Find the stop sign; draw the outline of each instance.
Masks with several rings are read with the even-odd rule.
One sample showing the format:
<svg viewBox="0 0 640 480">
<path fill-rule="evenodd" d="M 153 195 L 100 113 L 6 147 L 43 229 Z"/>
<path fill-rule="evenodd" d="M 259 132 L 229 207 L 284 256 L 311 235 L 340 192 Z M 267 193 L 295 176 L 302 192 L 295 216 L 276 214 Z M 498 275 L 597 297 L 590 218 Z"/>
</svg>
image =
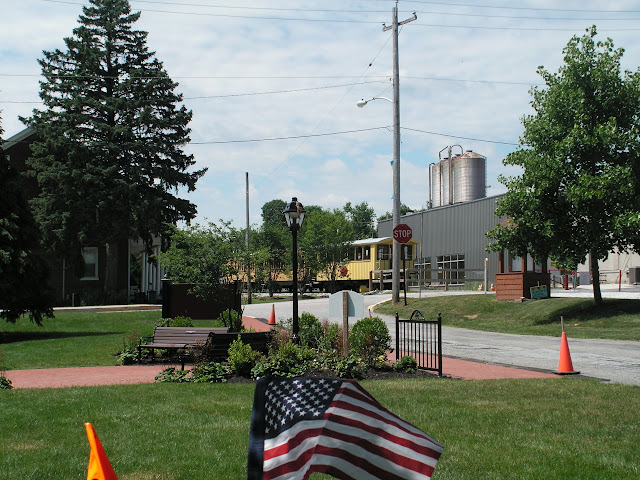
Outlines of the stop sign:
<svg viewBox="0 0 640 480">
<path fill-rule="evenodd" d="M 408 225 L 404 224 L 398 224 L 393 230 L 393 237 L 397 242 L 401 244 L 405 244 L 409 242 L 412 238 L 412 230 Z"/>
</svg>

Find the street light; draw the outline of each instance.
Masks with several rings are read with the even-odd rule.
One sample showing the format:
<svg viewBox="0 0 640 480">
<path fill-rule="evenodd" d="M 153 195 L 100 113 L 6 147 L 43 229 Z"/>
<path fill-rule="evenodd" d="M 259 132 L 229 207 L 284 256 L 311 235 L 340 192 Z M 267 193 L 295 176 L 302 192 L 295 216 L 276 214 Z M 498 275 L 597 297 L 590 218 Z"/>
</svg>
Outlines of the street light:
<svg viewBox="0 0 640 480">
<path fill-rule="evenodd" d="M 360 108 L 362 108 L 366 105 L 371 101 L 380 99 L 385 100 L 391 103 L 394 101 L 386 97 L 374 97 L 368 100 L 366 100 L 362 99 L 355 104 Z"/>
<path fill-rule="evenodd" d="M 368 100 L 361 99 L 356 105 L 361 109 L 372 100 L 385 100 L 393 104 L 394 108 L 393 117 L 393 161 L 392 165 L 393 179 L 393 188 L 392 227 L 394 230 L 400 221 L 400 126 L 399 113 L 399 94 L 394 88 L 394 95 L 395 101 L 385 97 L 374 97 Z M 392 249 L 392 303 L 395 304 L 399 302 L 400 284 L 400 253 L 401 247 L 394 241 Z"/>
<path fill-rule="evenodd" d="M 293 239 L 292 257 L 293 271 L 292 289 L 293 291 L 293 313 L 292 340 L 294 344 L 299 344 L 298 301 L 298 295 L 297 276 L 298 272 L 297 251 L 297 232 L 301 227 L 306 213 L 302 204 L 298 201 L 296 197 L 293 197 L 291 202 L 283 211 L 287 224 L 292 233 Z"/>
</svg>

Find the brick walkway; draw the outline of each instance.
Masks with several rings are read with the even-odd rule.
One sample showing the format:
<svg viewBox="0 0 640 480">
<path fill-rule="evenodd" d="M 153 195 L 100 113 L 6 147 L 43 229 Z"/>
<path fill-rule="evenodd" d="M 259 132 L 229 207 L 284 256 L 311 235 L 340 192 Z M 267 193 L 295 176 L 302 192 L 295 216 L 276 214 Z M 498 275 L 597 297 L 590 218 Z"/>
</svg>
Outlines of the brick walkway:
<svg viewBox="0 0 640 480">
<path fill-rule="evenodd" d="M 158 364 L 154 365 L 108 366 L 47 369 L 17 370 L 6 371 L 4 375 L 12 381 L 14 388 L 58 388 L 76 386 L 86 386 L 153 383 L 156 375 L 169 366 L 179 367 L 179 365 Z M 474 380 L 512 378 L 557 378 L 555 374 L 469 361 L 451 358 L 443 358 L 443 373 L 448 377 L 466 380 Z M 246 328 L 252 328 L 256 331 L 267 331 L 271 328 L 264 319 L 244 316 L 242 321 Z"/>
</svg>

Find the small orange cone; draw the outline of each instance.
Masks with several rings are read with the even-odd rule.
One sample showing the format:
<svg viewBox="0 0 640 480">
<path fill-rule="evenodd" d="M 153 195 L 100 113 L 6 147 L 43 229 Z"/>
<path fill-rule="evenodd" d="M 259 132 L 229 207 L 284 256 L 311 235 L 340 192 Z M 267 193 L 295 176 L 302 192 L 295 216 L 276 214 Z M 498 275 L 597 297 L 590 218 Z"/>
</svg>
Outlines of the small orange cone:
<svg viewBox="0 0 640 480">
<path fill-rule="evenodd" d="M 478 287 L 478 290 L 479 292 L 482 291 L 483 285 L 481 282 Z"/>
<path fill-rule="evenodd" d="M 272 305 L 272 310 L 268 320 L 268 324 L 270 325 L 274 325 L 276 324 L 275 311 L 275 307 L 276 306 Z"/>
<path fill-rule="evenodd" d="M 564 331 L 564 322 L 561 316 L 562 328 L 561 345 L 559 362 L 557 374 L 564 375 L 577 374 L 581 373 L 578 371 L 574 371 L 570 355 L 566 334 Z"/>
<path fill-rule="evenodd" d="M 87 475 L 87 480 L 117 480 L 117 477 L 111 465 L 91 423 L 85 423 L 85 426 L 91 450 Z"/>
<path fill-rule="evenodd" d="M 491 282 L 490 291 L 495 291 L 494 283 L 492 283 Z"/>
</svg>

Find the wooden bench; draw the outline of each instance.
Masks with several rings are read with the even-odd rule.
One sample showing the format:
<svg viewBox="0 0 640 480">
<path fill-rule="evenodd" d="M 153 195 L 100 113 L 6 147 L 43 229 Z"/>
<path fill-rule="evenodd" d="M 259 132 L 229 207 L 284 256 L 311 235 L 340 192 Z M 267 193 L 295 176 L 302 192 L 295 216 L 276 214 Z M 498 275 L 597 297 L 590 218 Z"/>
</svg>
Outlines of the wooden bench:
<svg viewBox="0 0 640 480">
<path fill-rule="evenodd" d="M 228 351 L 231 344 L 240 337 L 242 342 L 251 346 L 253 350 L 266 354 L 268 353 L 268 349 L 273 333 L 270 331 L 266 332 L 227 332 L 223 333 L 213 332 L 209 333 L 209 340 L 203 353 L 212 361 L 224 361 L 228 356 Z"/>
<path fill-rule="evenodd" d="M 151 336 L 142 336 L 137 347 L 138 351 L 138 363 L 141 363 L 143 349 L 151 350 L 152 358 L 156 349 L 174 350 L 179 357 L 183 369 L 184 365 L 185 356 L 190 356 L 191 351 L 202 351 L 209 340 L 210 334 L 225 334 L 229 331 L 227 327 L 158 327 L 154 328 L 154 334 Z"/>
</svg>

